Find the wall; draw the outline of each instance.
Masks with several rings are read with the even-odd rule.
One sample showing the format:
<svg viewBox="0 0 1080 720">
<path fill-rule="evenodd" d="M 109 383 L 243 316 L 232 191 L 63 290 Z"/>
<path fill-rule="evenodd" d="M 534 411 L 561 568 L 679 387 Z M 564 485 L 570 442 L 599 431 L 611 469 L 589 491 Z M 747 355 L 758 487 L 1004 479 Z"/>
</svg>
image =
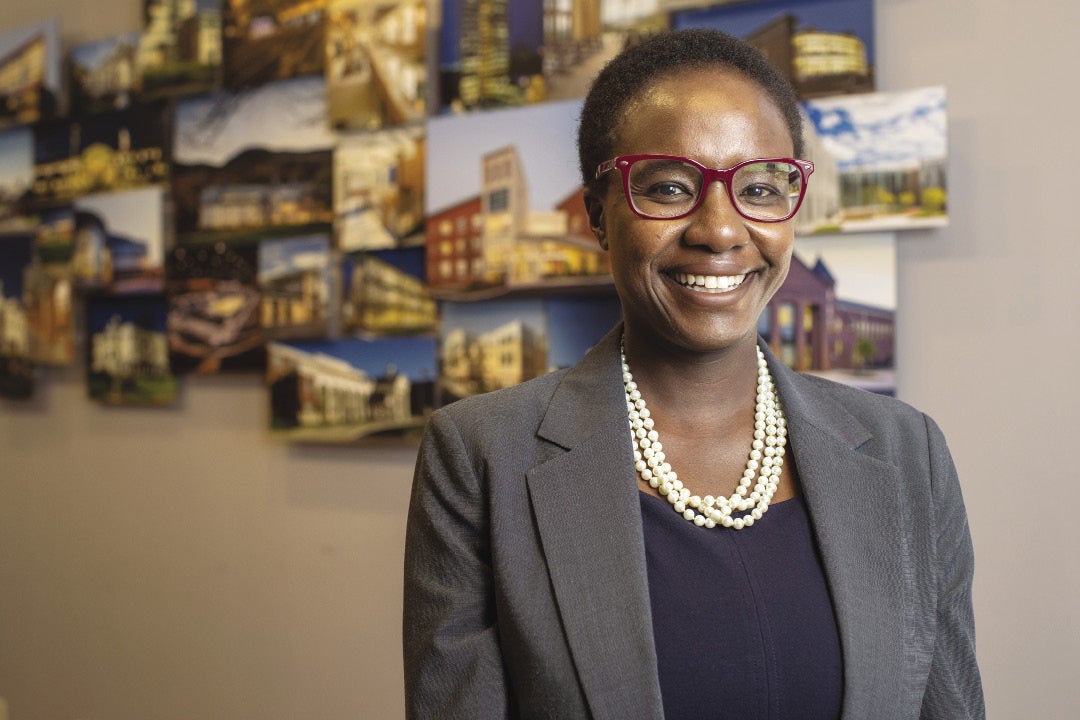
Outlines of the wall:
<svg viewBox="0 0 1080 720">
<path fill-rule="evenodd" d="M 210 378 L 186 381 L 180 409 L 147 411 L 99 408 L 85 399 L 81 371 L 67 370 L 43 377 L 41 395 L 28 405 L 0 403 L 0 695 L 8 700 L 11 720 L 308 718 L 400 718 L 400 557 L 413 449 L 408 447 L 299 449 L 273 444 L 264 437 L 265 394 L 258 377 Z M 951 227 L 899 236 L 899 394 L 937 417 L 951 443 L 965 486 L 978 558 L 976 597 L 980 654 L 991 718 L 1066 719 L 1079 707 L 1080 622 L 1074 609 L 1080 586 L 1072 520 L 1080 499 L 1066 451 L 1080 427 L 1080 386 L 1075 373 L 1080 349 L 1080 295 L 1073 285 L 1080 262 L 1080 243 L 1072 216 L 1071 171 L 1080 165 L 1080 142 L 1067 132 L 1080 110 L 1070 71 L 1080 6 L 1065 0 L 1018 5 L 1008 0 L 876 0 L 878 85 L 883 91 L 943 83 L 949 90 Z M 3 0 L 0 27 L 61 16 L 69 44 L 138 28 L 137 0 Z"/>
</svg>

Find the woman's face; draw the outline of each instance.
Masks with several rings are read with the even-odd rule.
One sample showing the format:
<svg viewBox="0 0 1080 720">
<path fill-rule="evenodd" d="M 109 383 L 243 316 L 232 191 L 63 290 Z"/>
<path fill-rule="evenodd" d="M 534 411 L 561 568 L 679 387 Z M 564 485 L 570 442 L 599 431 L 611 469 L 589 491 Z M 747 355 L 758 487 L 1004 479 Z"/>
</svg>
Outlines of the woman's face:
<svg viewBox="0 0 1080 720">
<path fill-rule="evenodd" d="M 626 201 L 618 169 L 608 173 L 606 191 L 591 201 L 590 214 L 594 232 L 603 247 L 609 251 L 614 280 L 621 300 L 628 333 L 635 338 L 693 352 L 717 351 L 742 342 L 756 343 L 757 318 L 787 276 L 794 238 L 792 221 L 768 223 L 746 220 L 733 208 L 725 185 L 717 181 L 705 189 L 702 203 L 691 215 L 678 219 L 646 219 L 635 215 Z M 712 168 L 725 169 L 749 159 L 791 157 L 794 147 L 784 119 L 770 97 L 753 82 L 733 71 L 711 68 L 678 73 L 658 80 L 628 105 L 616 136 L 613 156 L 651 153 L 684 156 Z"/>
</svg>

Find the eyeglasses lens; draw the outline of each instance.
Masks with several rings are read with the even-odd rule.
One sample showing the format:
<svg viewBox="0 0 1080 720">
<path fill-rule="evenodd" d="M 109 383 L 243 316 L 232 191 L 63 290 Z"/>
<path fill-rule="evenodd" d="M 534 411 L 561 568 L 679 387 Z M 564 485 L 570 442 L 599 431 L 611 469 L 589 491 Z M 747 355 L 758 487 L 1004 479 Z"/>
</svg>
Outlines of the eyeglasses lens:
<svg viewBox="0 0 1080 720">
<path fill-rule="evenodd" d="M 654 218 L 673 218 L 687 214 L 695 209 L 704 186 L 704 180 L 701 170 L 693 164 L 675 159 L 640 159 L 631 166 L 629 178 L 630 201 L 639 213 Z M 751 219 L 766 221 L 778 221 L 790 217 L 802 194 L 802 174 L 796 165 L 781 160 L 748 164 L 740 167 L 731 178 L 730 196 L 741 214 Z"/>
</svg>

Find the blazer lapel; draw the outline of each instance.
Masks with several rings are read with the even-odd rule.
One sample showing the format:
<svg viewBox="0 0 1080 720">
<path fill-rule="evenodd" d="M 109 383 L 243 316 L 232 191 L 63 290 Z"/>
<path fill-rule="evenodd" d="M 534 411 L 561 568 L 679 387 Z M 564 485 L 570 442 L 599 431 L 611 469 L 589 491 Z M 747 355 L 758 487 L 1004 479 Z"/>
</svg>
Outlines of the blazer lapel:
<svg viewBox="0 0 1080 720">
<path fill-rule="evenodd" d="M 632 449 L 624 412 L 623 388 L 618 367 L 618 327 L 567 374 L 553 396 L 538 434 L 553 443 L 549 458 L 526 473 L 530 496 L 552 584 L 573 659 L 594 718 L 662 718 L 663 713 L 656 667 L 638 491 L 631 462 Z"/>
<path fill-rule="evenodd" d="M 858 451 L 873 436 L 835 400 L 831 394 L 785 367 L 770 355 L 770 366 L 777 383 L 788 422 L 791 448 L 823 561 L 841 637 L 844 666 L 843 718 L 893 718 L 901 706 L 906 628 L 911 628 L 913 607 L 910 584 L 910 560 L 904 540 L 899 468 Z"/>
</svg>

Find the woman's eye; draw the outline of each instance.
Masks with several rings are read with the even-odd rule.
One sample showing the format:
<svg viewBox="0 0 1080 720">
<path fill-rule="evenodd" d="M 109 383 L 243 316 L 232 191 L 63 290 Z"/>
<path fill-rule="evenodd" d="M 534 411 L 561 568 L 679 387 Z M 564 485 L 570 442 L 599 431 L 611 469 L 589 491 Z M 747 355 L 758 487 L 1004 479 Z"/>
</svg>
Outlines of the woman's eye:
<svg viewBox="0 0 1080 720">
<path fill-rule="evenodd" d="M 773 186 L 762 184 L 756 184 L 745 187 L 740 194 L 747 199 L 756 202 L 764 202 L 771 201 L 781 198 L 782 194 L 779 189 Z"/>
<path fill-rule="evenodd" d="M 658 182 L 653 184 L 646 189 L 645 195 L 652 199 L 665 200 L 678 200 L 693 196 L 692 193 L 684 186 L 675 182 L 667 181 L 669 182 Z"/>
</svg>

